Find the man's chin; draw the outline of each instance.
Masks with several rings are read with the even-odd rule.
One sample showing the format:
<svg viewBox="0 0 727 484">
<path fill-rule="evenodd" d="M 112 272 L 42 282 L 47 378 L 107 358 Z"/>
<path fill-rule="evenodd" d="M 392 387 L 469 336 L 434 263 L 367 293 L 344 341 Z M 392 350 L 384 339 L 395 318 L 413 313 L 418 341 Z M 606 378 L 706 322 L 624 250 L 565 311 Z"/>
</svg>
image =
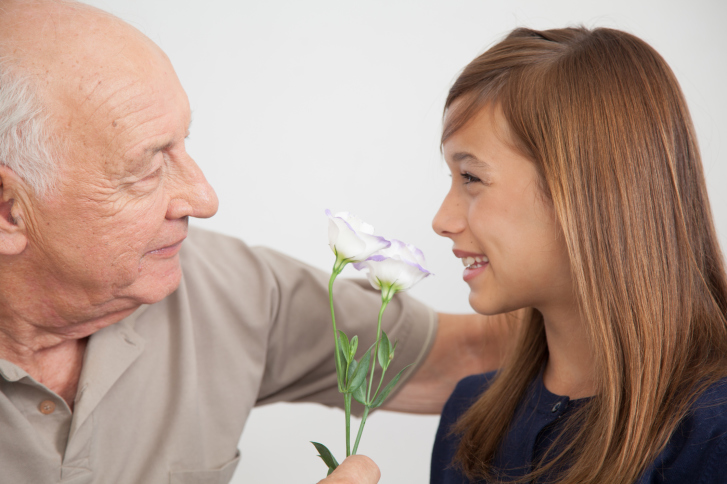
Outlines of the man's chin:
<svg viewBox="0 0 727 484">
<path fill-rule="evenodd" d="M 162 271 L 151 271 L 150 273 L 142 275 L 135 283 L 129 292 L 132 299 L 140 304 L 153 304 L 162 300 L 174 292 L 180 286 L 182 275 L 182 271 L 177 257 L 173 266 Z"/>
</svg>

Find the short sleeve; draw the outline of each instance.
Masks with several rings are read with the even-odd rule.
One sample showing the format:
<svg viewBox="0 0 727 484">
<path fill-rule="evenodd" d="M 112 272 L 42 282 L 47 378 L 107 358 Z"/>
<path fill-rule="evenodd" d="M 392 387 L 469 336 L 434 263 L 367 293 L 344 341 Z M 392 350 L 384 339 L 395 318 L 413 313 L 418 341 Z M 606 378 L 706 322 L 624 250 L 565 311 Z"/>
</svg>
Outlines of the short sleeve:
<svg viewBox="0 0 727 484">
<path fill-rule="evenodd" d="M 337 389 L 334 359 L 334 343 L 328 294 L 329 274 L 273 250 L 255 247 L 254 251 L 271 272 L 276 285 L 273 303 L 264 374 L 258 397 L 258 405 L 280 401 L 296 402 L 301 401 L 315 402 L 341 407 L 343 400 Z M 387 373 L 388 379 L 408 364 L 414 365 L 402 376 L 402 384 L 424 360 L 434 340 L 437 324 L 436 314 L 429 308 L 404 294 L 398 294 L 387 307 L 383 318 L 382 327 L 392 341 L 399 340 L 395 357 Z M 380 292 L 371 288 L 367 280 L 338 277 L 333 287 L 335 315 L 338 329 L 342 330 L 351 338 L 355 335 L 359 337 L 358 358 L 375 340 L 378 314 L 381 302 Z"/>
</svg>

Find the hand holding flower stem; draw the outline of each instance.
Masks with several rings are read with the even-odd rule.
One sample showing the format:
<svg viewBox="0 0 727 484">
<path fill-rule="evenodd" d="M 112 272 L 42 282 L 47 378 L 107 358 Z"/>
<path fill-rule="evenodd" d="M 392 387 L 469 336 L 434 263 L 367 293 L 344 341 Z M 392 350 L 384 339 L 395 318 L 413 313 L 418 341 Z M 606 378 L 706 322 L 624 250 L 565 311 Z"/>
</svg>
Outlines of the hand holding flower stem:
<svg viewBox="0 0 727 484">
<path fill-rule="evenodd" d="M 348 213 L 333 214 L 326 210 L 329 220 L 329 244 L 336 257 L 329 283 L 329 298 L 335 345 L 335 360 L 339 392 L 344 393 L 344 407 L 346 422 L 346 456 L 352 455 L 350 447 L 350 418 L 352 397 L 364 405 L 364 411 L 353 450 L 356 454 L 368 413 L 374 408 L 380 407 L 398 382 L 407 365 L 381 390 L 384 377 L 394 355 L 396 344 L 392 345 L 387 335 L 381 328 L 383 314 L 386 307 L 396 293 L 409 288 L 431 273 L 423 267 L 424 259 L 422 252 L 414 247 L 396 240 L 389 241 L 373 234 L 373 228 Z M 375 342 L 357 362 L 355 356 L 358 345 L 358 335 L 349 340 L 344 332 L 337 329 L 333 301 L 333 284 L 336 278 L 350 262 L 359 270 L 367 270 L 370 283 L 382 292 L 382 304 L 379 312 Z M 316 448 L 329 469 L 329 474 L 339 465 L 326 446 L 313 442 Z M 383 371 L 376 389 L 372 396 L 372 390 L 377 360 Z M 370 378 L 366 378 L 370 367 Z"/>
<path fill-rule="evenodd" d="M 340 213 L 335 216 L 327 209 L 326 214 L 329 218 L 329 244 L 336 257 L 329 283 L 329 298 L 335 345 L 335 358 L 339 392 L 344 393 L 344 406 L 346 418 L 346 456 L 350 456 L 350 420 L 351 392 L 356 389 L 351 387 L 352 381 L 348 382 L 350 363 L 356 351 L 357 342 L 352 349 L 345 334 L 339 334 L 336 326 L 333 299 L 333 283 L 348 263 L 363 261 L 379 250 L 389 246 L 390 242 L 382 237 L 375 236 L 373 227 L 348 213 Z M 346 354 L 343 355 L 346 360 L 345 370 L 341 361 L 341 342 L 344 337 L 346 341 Z"/>
</svg>

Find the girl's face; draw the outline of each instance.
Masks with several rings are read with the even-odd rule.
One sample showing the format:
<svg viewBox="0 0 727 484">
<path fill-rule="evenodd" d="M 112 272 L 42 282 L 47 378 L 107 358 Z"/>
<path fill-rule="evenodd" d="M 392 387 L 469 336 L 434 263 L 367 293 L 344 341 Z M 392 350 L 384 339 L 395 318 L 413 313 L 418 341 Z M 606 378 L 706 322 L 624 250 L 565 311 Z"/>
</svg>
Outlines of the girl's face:
<svg viewBox="0 0 727 484">
<path fill-rule="evenodd" d="M 453 253 L 465 264 L 463 277 L 470 287 L 469 302 L 476 311 L 483 314 L 497 314 L 525 307 L 535 307 L 545 315 L 551 307 L 572 308 L 575 302 L 565 241 L 551 203 L 540 188 L 540 177 L 533 162 L 515 150 L 510 143 L 509 128 L 498 108 L 488 105 L 443 144 L 444 156 L 452 175 L 451 187 L 433 221 L 433 228 L 439 235 L 453 239 Z"/>
</svg>

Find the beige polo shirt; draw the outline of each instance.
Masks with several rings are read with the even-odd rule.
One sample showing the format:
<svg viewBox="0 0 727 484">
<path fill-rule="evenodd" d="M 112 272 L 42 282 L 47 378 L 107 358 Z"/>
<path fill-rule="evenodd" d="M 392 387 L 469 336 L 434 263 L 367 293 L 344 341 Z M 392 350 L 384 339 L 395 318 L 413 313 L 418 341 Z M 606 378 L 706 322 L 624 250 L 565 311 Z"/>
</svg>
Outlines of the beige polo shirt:
<svg viewBox="0 0 727 484">
<path fill-rule="evenodd" d="M 192 228 L 181 252 L 183 279 L 177 291 L 157 304 L 142 307 L 129 317 L 94 334 L 88 342 L 73 415 L 64 401 L 13 364 L 0 359 L 0 483 L 25 484 L 68 483 L 124 483 L 221 484 L 229 482 L 240 457 L 236 446 L 252 406 L 279 401 L 309 401 L 340 406 L 343 399 L 337 390 L 333 359 L 333 342 L 327 295 L 328 274 L 264 247 L 251 249 L 236 239 Z M 384 325 L 388 335 L 400 341 L 391 374 L 408 363 L 419 364 L 428 351 L 436 331 L 436 318 L 431 310 L 407 297 L 398 297 L 387 308 Z M 373 341 L 380 297 L 366 282 L 338 279 L 334 288 L 337 323 L 351 336 L 359 334 L 361 348 L 367 348 Z"/>
</svg>

